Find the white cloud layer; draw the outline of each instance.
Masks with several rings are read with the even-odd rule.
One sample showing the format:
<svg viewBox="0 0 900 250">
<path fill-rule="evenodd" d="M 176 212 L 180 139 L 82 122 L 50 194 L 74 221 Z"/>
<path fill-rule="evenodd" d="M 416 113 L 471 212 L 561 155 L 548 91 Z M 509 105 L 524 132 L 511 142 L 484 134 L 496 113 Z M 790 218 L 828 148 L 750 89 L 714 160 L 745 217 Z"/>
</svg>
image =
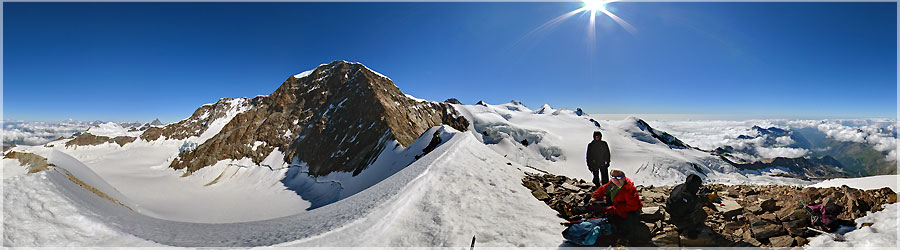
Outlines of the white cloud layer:
<svg viewBox="0 0 900 250">
<path fill-rule="evenodd" d="M 69 120 L 60 122 L 35 122 L 13 121 L 3 121 L 3 145 L 40 145 L 55 140 L 60 137 L 68 137 L 77 132 L 84 132 L 94 124 L 98 124 L 101 122 L 87 122 Z"/>
<path fill-rule="evenodd" d="M 758 147 L 756 149 L 760 157 L 765 158 L 770 158 L 783 157 L 792 158 L 801 157 L 806 155 L 808 151 L 805 149 L 796 148 L 776 147 L 772 148 Z"/>
<path fill-rule="evenodd" d="M 738 150 L 756 149 L 760 157 L 768 158 L 775 157 L 798 157 L 808 154 L 807 150 L 784 147 L 795 142 L 787 136 L 775 138 L 776 147 L 761 147 L 766 138 L 761 137 L 752 139 L 738 139 L 739 135 L 758 136 L 751 128 L 756 125 L 763 128 L 776 127 L 784 129 L 791 128 L 815 128 L 824 133 L 828 137 L 840 141 L 846 141 L 869 144 L 876 150 L 887 153 L 887 160 L 897 161 L 897 121 L 890 119 L 880 119 L 878 120 L 762 120 L 728 121 L 683 120 L 679 121 L 654 121 L 655 128 L 668 132 L 690 145 L 706 150 L 712 150 L 718 147 L 730 146 Z M 744 158 L 748 160 L 758 160 L 756 159 Z"/>
</svg>

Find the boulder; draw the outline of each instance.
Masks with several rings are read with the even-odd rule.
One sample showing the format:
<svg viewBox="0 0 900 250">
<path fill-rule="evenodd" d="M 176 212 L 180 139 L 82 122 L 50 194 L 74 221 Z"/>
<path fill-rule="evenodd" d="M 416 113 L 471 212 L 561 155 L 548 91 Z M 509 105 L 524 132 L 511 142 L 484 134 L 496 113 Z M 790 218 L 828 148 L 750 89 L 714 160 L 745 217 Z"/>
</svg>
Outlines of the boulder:
<svg viewBox="0 0 900 250">
<path fill-rule="evenodd" d="M 651 239 L 651 243 L 659 247 L 676 247 L 680 246 L 680 237 L 677 232 L 669 232 L 664 234 L 658 235 Z"/>
<path fill-rule="evenodd" d="M 664 202 L 667 197 L 666 193 L 657 192 L 646 190 L 645 190 L 640 193 L 640 198 L 645 199 L 651 200 L 657 202 Z"/>
<path fill-rule="evenodd" d="M 758 205 L 754 205 L 747 207 L 747 211 L 752 213 L 756 215 L 762 214 L 765 211 Z"/>
<path fill-rule="evenodd" d="M 768 199 L 759 204 L 761 205 L 760 206 L 764 211 L 769 212 L 773 212 L 777 210 L 776 200 L 772 199 Z"/>
<path fill-rule="evenodd" d="M 542 189 L 536 189 L 532 191 L 532 195 L 539 200 L 546 200 L 550 198 L 550 196 Z"/>
<path fill-rule="evenodd" d="M 802 208 L 798 205 L 799 206 L 786 206 L 781 209 L 775 213 L 776 217 L 781 221 L 793 221 L 803 219 L 808 219 L 808 213 Z"/>
<path fill-rule="evenodd" d="M 790 237 L 792 236 L 785 235 L 784 236 L 780 236 L 774 237 L 769 238 L 770 244 L 770 246 L 775 247 L 788 247 L 792 246 L 794 242 L 794 238 Z"/>
<path fill-rule="evenodd" d="M 536 181 L 532 180 L 523 180 L 523 186 L 524 186 L 530 190 L 534 191 L 535 190 L 540 189 L 541 185 L 541 184 Z"/>
<path fill-rule="evenodd" d="M 728 198 L 724 198 L 720 204 L 716 204 L 715 210 L 720 213 L 725 217 L 728 218 L 736 216 L 743 213 L 743 207 L 733 199 Z"/>
<path fill-rule="evenodd" d="M 757 240 L 753 238 L 745 238 L 740 242 L 738 242 L 737 246 L 746 246 L 759 247 L 763 245 L 762 243 Z"/>
<path fill-rule="evenodd" d="M 566 182 L 561 185 L 562 188 L 567 189 L 572 191 L 576 191 L 581 189 L 575 185 L 573 184 L 575 183 Z"/>
<path fill-rule="evenodd" d="M 653 207 L 642 207 L 640 217 L 642 221 L 649 222 L 655 222 L 664 219 L 664 213 L 663 211 L 660 207 L 657 206 Z"/>
<path fill-rule="evenodd" d="M 803 195 L 805 195 L 808 200 L 812 201 L 819 200 L 817 199 L 821 198 L 821 193 L 820 193 L 818 188 L 806 187 L 808 188 L 803 189 Z"/>
<path fill-rule="evenodd" d="M 745 225 L 743 222 L 739 221 L 731 221 L 724 223 L 722 227 L 722 230 L 726 232 L 735 232 L 740 229 Z"/>
<path fill-rule="evenodd" d="M 545 192 L 549 194 L 552 194 L 558 192 L 556 191 L 561 191 L 563 190 L 558 190 L 555 188 L 556 187 L 552 185 L 545 188 Z"/>
<path fill-rule="evenodd" d="M 776 215 L 772 213 L 765 213 L 759 216 L 760 220 L 761 219 L 767 220 L 773 222 L 777 222 Z"/>
<path fill-rule="evenodd" d="M 799 246 L 803 246 L 809 243 L 809 240 L 803 237 L 795 237 L 794 239 L 797 244 L 795 245 Z"/>
<path fill-rule="evenodd" d="M 805 219 L 801 219 L 799 220 L 784 222 L 782 224 L 787 231 L 788 231 L 790 235 L 797 236 L 804 236 L 802 237 L 810 236 L 808 230 L 805 228 L 810 225 L 809 220 Z"/>
<path fill-rule="evenodd" d="M 754 238 L 759 239 L 763 239 L 787 234 L 787 232 L 782 225 L 770 221 L 757 218 L 750 218 L 751 230 Z"/>
</svg>

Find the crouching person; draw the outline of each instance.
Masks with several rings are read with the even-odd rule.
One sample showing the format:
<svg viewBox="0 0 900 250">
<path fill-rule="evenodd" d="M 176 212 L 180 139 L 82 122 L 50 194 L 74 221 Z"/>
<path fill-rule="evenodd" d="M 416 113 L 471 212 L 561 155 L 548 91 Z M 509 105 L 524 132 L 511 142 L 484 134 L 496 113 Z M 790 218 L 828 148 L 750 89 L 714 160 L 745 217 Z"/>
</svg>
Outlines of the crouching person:
<svg viewBox="0 0 900 250">
<path fill-rule="evenodd" d="M 631 180 L 625 177 L 625 173 L 621 170 L 617 169 L 609 169 L 610 181 L 596 189 L 592 195 L 591 204 L 595 204 L 594 201 L 605 201 L 608 206 L 597 208 L 594 212 L 604 215 L 614 224 L 615 224 L 620 235 L 625 237 L 625 239 L 632 240 L 639 222 L 639 215 L 642 205 L 635 186 Z"/>
<path fill-rule="evenodd" d="M 672 191 L 666 202 L 666 210 L 670 215 L 670 222 L 675 225 L 678 232 L 688 238 L 692 239 L 697 237 L 700 230 L 704 227 L 704 223 L 707 215 L 702 208 L 703 200 L 697 194 L 702 184 L 702 180 L 697 174 L 691 174 L 686 179 L 685 183 L 677 185 Z"/>
</svg>

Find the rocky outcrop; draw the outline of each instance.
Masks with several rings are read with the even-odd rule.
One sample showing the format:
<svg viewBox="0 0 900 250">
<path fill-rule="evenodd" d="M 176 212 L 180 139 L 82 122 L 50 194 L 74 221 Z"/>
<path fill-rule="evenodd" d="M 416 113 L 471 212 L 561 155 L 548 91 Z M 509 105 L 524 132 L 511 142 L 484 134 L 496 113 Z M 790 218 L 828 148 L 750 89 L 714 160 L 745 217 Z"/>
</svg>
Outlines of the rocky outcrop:
<svg viewBox="0 0 900 250">
<path fill-rule="evenodd" d="M 179 140 L 201 135 L 217 120 L 250 108 L 253 105 L 259 102 L 262 97 L 258 97 L 253 99 L 243 98 L 223 98 L 212 104 L 207 104 L 200 107 L 188 118 L 164 127 L 150 127 L 140 135 L 140 139 L 147 141 L 153 141 L 159 139 L 162 135 L 167 139 L 172 139 Z"/>
<path fill-rule="evenodd" d="M 337 61 L 298 75 L 289 77 L 280 87 L 267 97 L 257 97 L 252 107 L 236 116 L 217 134 L 193 150 L 182 152 L 170 166 L 176 169 L 185 169 L 190 173 L 220 160 L 249 158 L 258 163 L 277 148 L 285 153 L 284 161 L 291 162 L 296 159 L 309 165 L 309 175 L 320 176 L 337 171 L 358 173 L 372 163 L 390 140 L 395 140 L 405 147 L 429 128 L 445 123 L 458 130 L 465 131 L 469 122 L 448 103 L 423 102 L 412 99 L 403 94 L 390 79 L 370 70 L 361 64 Z M 165 135 L 165 131 L 152 131 L 158 133 Z"/>
<path fill-rule="evenodd" d="M 106 143 L 115 143 L 121 146 L 123 146 L 136 140 L 136 137 L 124 136 L 117 136 L 112 138 L 105 136 L 99 136 L 86 132 L 80 134 L 76 137 L 70 140 L 65 143 L 66 147 L 73 146 L 77 146 L 98 145 Z"/>
<path fill-rule="evenodd" d="M 847 187 L 825 188 L 804 188 L 793 186 L 768 185 L 762 186 L 710 184 L 704 186 L 706 203 L 703 209 L 708 216 L 705 222 L 706 227 L 697 239 L 689 239 L 679 235 L 669 221 L 670 215 L 664 212 L 665 201 L 674 187 L 668 186 L 653 187 L 637 186 L 643 207 L 641 214 L 642 225 L 636 231 L 636 242 L 619 243 L 628 246 L 691 247 L 782 247 L 801 246 L 809 242 L 807 238 L 818 234 L 806 228 L 811 226 L 809 216 L 802 204 L 822 204 L 830 211 L 835 213 L 839 224 L 862 227 L 867 225 L 852 225 L 855 219 L 883 209 L 883 205 L 897 202 L 897 194 L 889 188 L 873 190 L 861 190 Z M 585 181 L 547 174 L 527 174 L 522 183 L 534 196 L 558 212 L 560 217 L 571 221 L 595 216 L 583 209 L 588 204 L 593 186 Z"/>
<path fill-rule="evenodd" d="M 5 154 L 3 158 L 10 159 L 14 159 L 18 160 L 19 164 L 27 168 L 29 174 L 47 170 L 51 167 L 56 165 L 49 163 L 47 159 L 43 157 L 36 154 L 31 153 L 21 152 L 12 151 Z"/>
</svg>

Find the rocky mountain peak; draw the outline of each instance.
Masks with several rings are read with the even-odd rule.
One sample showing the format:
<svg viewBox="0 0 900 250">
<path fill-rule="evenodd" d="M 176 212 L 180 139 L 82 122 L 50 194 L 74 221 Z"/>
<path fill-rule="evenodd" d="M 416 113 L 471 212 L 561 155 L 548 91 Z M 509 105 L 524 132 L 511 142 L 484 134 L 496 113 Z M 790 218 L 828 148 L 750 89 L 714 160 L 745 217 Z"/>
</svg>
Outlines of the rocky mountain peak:
<svg viewBox="0 0 900 250">
<path fill-rule="evenodd" d="M 687 144 L 675 137 L 665 132 L 654 129 L 647 123 L 641 119 L 633 118 L 638 128 L 649 133 L 654 138 L 666 144 L 672 148 L 691 148 L 691 146 Z"/>
<path fill-rule="evenodd" d="M 791 134 L 789 131 L 775 127 L 763 128 L 758 126 L 754 126 L 750 129 L 755 132 L 759 135 L 770 135 L 775 137 L 790 136 Z"/>
<path fill-rule="evenodd" d="M 371 164 L 389 141 L 394 140 L 405 147 L 429 128 L 442 124 L 447 124 L 459 130 L 465 130 L 469 123 L 450 104 L 418 101 L 404 95 L 390 79 L 360 64 L 343 61 L 335 61 L 297 75 L 290 76 L 271 95 L 259 97 L 259 104 L 236 116 L 219 133 L 193 150 L 182 152 L 170 166 L 177 169 L 187 168 L 189 173 L 220 160 L 249 158 L 258 163 L 276 149 L 283 151 L 285 162 L 291 162 L 295 159 L 307 164 L 311 175 L 319 176 L 338 171 L 358 173 Z"/>
</svg>

